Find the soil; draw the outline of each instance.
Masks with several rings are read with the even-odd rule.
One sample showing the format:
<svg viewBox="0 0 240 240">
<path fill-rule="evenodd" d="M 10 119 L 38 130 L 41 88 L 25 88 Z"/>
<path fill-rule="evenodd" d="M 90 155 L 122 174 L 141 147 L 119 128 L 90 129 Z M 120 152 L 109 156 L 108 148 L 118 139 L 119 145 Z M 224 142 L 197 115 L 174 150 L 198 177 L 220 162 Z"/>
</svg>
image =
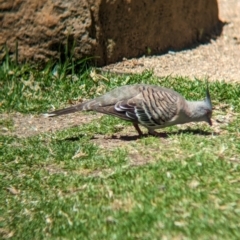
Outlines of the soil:
<svg viewBox="0 0 240 240">
<path fill-rule="evenodd" d="M 193 78 L 209 77 L 210 80 L 222 80 L 234 82 L 240 82 L 240 0 L 219 0 L 220 19 L 228 23 L 223 28 L 222 35 L 208 44 L 200 45 L 194 49 L 177 52 L 170 52 L 167 54 L 159 56 L 144 57 L 137 59 L 125 60 L 121 62 L 104 67 L 103 69 L 115 72 L 128 73 L 138 73 L 148 69 L 153 69 L 157 76 L 175 75 L 187 76 Z M 90 122 L 94 119 L 102 117 L 102 114 L 95 114 L 77 113 L 66 116 L 62 116 L 55 118 L 46 118 L 42 116 L 25 115 L 18 113 L 0 114 L 0 120 L 9 121 L 13 122 L 13 127 L 0 127 L 0 134 L 9 135 L 13 135 L 19 137 L 26 137 L 44 133 L 51 133 L 61 129 L 68 128 Z M 91 140 L 103 147 L 113 148 L 138 139 L 137 135 L 133 127 L 130 126 L 118 132 L 116 136 L 101 136 L 97 135 Z M 227 124 L 235 115 L 230 111 L 226 114 L 221 114 L 221 109 L 225 106 L 220 106 L 215 111 L 213 126 L 213 132 L 219 135 L 221 124 Z M 181 129 L 187 128 L 185 127 L 178 127 Z"/>
<path fill-rule="evenodd" d="M 206 77 L 210 80 L 222 80 L 234 82 L 240 82 L 240 0 L 218 0 L 219 6 L 219 17 L 221 21 L 225 23 L 221 36 L 207 44 L 200 45 L 193 49 L 176 52 L 170 51 L 166 54 L 158 56 L 144 56 L 138 59 L 134 58 L 129 60 L 125 59 L 121 62 L 120 62 L 106 66 L 102 69 L 112 72 L 123 73 L 140 73 L 146 69 L 150 69 L 154 71 L 154 74 L 160 77 L 167 76 L 186 76 L 192 78 L 204 78 Z"/>
</svg>

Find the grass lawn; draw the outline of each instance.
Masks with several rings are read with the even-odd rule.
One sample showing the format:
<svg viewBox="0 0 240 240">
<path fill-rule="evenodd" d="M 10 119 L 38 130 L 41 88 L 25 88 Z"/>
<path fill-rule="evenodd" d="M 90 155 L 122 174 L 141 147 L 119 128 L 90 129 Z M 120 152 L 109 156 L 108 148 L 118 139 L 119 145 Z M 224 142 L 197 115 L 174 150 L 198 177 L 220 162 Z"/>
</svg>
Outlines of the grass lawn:
<svg viewBox="0 0 240 240">
<path fill-rule="evenodd" d="M 0 238 L 5 239 L 147 239 L 240 239 L 240 134 L 239 130 L 240 116 L 240 85 L 222 82 L 210 82 L 209 84 L 214 110 L 212 127 L 202 123 L 170 127 L 162 130 L 168 134 L 168 138 L 159 138 L 148 136 L 141 138 L 113 138 L 119 135 L 128 135 L 123 129 L 132 129 L 131 124 L 110 116 L 103 116 L 78 126 L 67 128 L 54 132 L 46 132 L 32 136 L 20 137 L 14 134 L 15 128 L 13 120 L 0 117 Z M 138 75 L 116 75 L 107 73 L 97 74 L 91 69 L 83 66 L 77 71 L 67 66 L 61 66 L 53 69 L 50 64 L 43 69 L 28 65 L 17 66 L 6 60 L 0 67 L 0 116 L 6 113 L 16 112 L 39 115 L 53 108 L 60 108 L 78 100 L 92 98 L 120 85 L 140 83 L 149 83 L 173 88 L 189 100 L 201 99 L 205 97 L 205 79 L 171 78 L 173 77 L 157 78 L 149 70 Z M 90 119 L 95 113 L 85 113 Z M 94 141 L 95 136 L 103 137 L 98 141 Z M 104 140 L 104 136 L 108 136 L 108 140 Z"/>
</svg>

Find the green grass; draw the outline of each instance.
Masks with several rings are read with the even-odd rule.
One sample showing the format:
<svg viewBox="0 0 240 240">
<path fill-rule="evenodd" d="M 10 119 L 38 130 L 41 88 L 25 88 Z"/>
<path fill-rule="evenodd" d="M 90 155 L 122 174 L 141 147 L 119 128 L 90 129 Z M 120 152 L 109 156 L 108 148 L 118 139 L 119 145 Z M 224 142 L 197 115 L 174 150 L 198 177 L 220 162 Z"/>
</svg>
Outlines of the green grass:
<svg viewBox="0 0 240 240">
<path fill-rule="evenodd" d="M 105 116 L 90 123 L 53 133 L 49 133 L 23 138 L 7 135 L 0 135 L 0 237 L 15 239 L 171 239 L 240 239 L 240 184 L 240 135 L 239 131 L 240 85 L 221 82 L 211 82 L 209 85 L 215 111 L 213 118 L 232 114 L 229 124 L 219 124 L 218 134 L 215 126 L 211 128 L 204 124 L 196 124 L 189 127 L 171 127 L 165 130 L 169 133 L 169 137 L 165 139 L 150 137 L 127 141 L 123 139 L 116 147 L 103 148 L 91 139 L 94 134 L 107 135 L 116 134 L 116 125 L 128 126 L 129 124 L 113 117 Z M 90 75 L 91 69 L 87 68 L 69 75 L 61 65 L 56 75 L 51 64 L 42 70 L 30 65 L 16 66 L 5 62 L 0 68 L 0 95 L 1 113 L 16 112 L 39 114 L 45 112 L 54 107 L 62 107 L 80 98 L 91 98 L 120 85 L 139 83 L 150 83 L 173 88 L 188 99 L 201 99 L 205 97 L 205 80 L 167 77 L 159 79 L 148 71 L 138 75 L 120 76 L 106 73 L 103 78 L 99 77 L 94 80 Z M 10 120 L 0 120 L 0 128 L 14 129 L 14 123 Z M 138 161 L 147 162 L 138 166 Z"/>
</svg>

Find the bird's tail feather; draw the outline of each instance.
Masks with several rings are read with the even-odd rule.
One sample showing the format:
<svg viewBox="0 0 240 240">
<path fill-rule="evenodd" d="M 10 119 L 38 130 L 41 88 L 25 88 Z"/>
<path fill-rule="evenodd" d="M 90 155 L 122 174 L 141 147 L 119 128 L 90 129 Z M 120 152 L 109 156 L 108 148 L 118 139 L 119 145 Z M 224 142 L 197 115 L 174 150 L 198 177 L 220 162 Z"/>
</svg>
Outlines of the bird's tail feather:
<svg viewBox="0 0 240 240">
<path fill-rule="evenodd" d="M 74 107 L 68 107 L 68 108 L 57 110 L 49 113 L 50 116 L 58 116 L 67 114 L 77 112 L 75 111 L 79 111 Z"/>
<path fill-rule="evenodd" d="M 62 109 L 57 110 L 44 114 L 45 117 L 53 117 L 68 114 L 73 113 L 79 111 L 90 111 L 94 109 L 94 106 L 98 103 L 94 100 L 90 100 L 85 102 L 84 102 L 74 106 L 72 106 Z"/>
<path fill-rule="evenodd" d="M 81 103 L 80 105 L 68 107 L 68 108 L 61 109 L 50 112 L 44 115 L 47 117 L 53 117 L 63 115 L 72 113 L 83 110 L 83 106 Z"/>
</svg>

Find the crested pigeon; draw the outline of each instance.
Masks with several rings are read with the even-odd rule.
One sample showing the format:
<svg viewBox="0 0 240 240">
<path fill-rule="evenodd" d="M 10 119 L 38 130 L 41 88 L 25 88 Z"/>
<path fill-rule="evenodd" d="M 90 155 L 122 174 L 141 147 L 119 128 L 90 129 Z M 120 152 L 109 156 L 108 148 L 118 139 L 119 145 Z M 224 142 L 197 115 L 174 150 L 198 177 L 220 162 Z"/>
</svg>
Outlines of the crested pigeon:
<svg viewBox="0 0 240 240">
<path fill-rule="evenodd" d="M 163 87 L 145 84 L 137 84 L 135 85 L 127 85 L 116 88 L 101 96 L 67 108 L 54 111 L 46 114 L 46 116 L 51 117 L 67 114 L 79 111 L 94 111 L 114 116 L 131 122 L 140 136 L 143 134 L 139 127 L 139 124 L 147 128 L 149 134 L 156 135 L 155 129 L 162 128 L 178 124 L 182 124 L 192 122 L 197 122 L 204 121 L 211 125 L 212 125 L 211 117 L 212 115 L 212 105 L 208 87 L 207 84 L 206 97 L 203 101 L 186 101 L 183 96 L 173 90 Z"/>
</svg>

